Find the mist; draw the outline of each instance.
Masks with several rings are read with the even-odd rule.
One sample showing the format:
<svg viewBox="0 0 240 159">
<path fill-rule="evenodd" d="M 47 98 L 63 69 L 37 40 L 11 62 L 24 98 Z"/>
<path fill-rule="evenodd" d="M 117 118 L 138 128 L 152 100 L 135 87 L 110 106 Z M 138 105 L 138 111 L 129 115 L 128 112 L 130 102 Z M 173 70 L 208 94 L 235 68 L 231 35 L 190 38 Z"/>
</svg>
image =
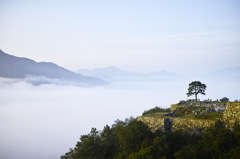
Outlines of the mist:
<svg viewBox="0 0 240 159">
<path fill-rule="evenodd" d="M 68 85 L 61 85 L 45 84 L 37 86 L 21 81 L 1 79 L 0 84 L 0 151 L 0 158 L 11 159 L 17 158 L 22 159 L 27 159 L 36 158 L 47 159 L 58 158 L 71 148 L 73 148 L 79 139 L 80 135 L 88 134 L 93 126 L 101 131 L 106 124 L 112 125 L 116 119 L 123 120 L 131 116 L 136 117 L 141 115 L 143 111 L 157 106 L 166 108 L 182 99 L 187 99 L 186 93 L 189 81 L 156 83 L 138 82 L 133 83 L 127 82 L 113 83 L 106 86 L 87 88 Z M 239 82 L 229 84 L 217 84 L 213 83 L 206 83 L 207 87 L 206 96 L 199 96 L 199 98 L 204 99 L 210 98 L 217 99 L 227 96 L 232 100 L 238 99 L 237 92 L 240 85 Z"/>
</svg>

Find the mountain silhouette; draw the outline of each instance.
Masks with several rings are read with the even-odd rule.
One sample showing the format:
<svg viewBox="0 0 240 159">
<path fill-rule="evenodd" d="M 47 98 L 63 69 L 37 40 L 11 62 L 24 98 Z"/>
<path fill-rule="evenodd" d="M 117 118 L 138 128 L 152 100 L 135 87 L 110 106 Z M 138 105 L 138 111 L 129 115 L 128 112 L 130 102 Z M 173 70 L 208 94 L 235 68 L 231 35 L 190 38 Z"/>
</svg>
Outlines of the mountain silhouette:
<svg viewBox="0 0 240 159">
<path fill-rule="evenodd" d="M 86 76 L 72 72 L 71 71 L 50 62 L 36 62 L 33 60 L 26 58 L 13 56 L 3 52 L 4 51 L 0 50 L 0 77 L 11 78 L 25 78 L 29 76 L 35 76 L 33 77 L 39 76 L 43 76 L 50 79 L 56 79 L 67 82 L 68 83 L 74 82 L 76 84 L 97 85 L 102 85 L 107 84 L 105 81 L 99 78 Z"/>
<path fill-rule="evenodd" d="M 182 77 L 174 73 L 165 71 L 152 72 L 148 73 L 144 74 L 146 73 L 133 72 L 117 68 L 118 67 L 112 66 L 108 66 L 110 67 L 98 68 L 91 70 L 81 69 L 77 71 L 76 72 L 84 75 L 96 77 L 100 78 L 108 82 L 158 82 L 171 81 L 171 82 L 175 81 L 182 80 Z"/>
</svg>

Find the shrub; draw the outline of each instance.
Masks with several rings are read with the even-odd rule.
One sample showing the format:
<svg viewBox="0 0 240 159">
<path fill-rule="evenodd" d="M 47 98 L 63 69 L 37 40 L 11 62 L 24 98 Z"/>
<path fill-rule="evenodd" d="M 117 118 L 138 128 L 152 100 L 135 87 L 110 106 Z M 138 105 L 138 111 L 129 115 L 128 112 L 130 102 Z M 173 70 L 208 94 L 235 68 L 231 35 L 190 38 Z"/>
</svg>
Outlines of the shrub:
<svg viewBox="0 0 240 159">
<path fill-rule="evenodd" d="M 220 99 L 221 102 L 228 102 L 229 100 L 230 99 L 226 97 L 222 97 L 224 98 Z"/>
<path fill-rule="evenodd" d="M 194 108 L 193 106 L 189 107 L 181 107 L 177 108 L 174 112 L 175 116 L 179 117 L 191 114 L 191 111 L 195 109 Z"/>
<path fill-rule="evenodd" d="M 151 114 L 159 112 L 170 112 L 171 111 L 170 108 L 161 108 L 156 106 L 156 107 L 149 110 L 145 110 L 142 114 L 144 117 L 144 115 Z"/>
</svg>

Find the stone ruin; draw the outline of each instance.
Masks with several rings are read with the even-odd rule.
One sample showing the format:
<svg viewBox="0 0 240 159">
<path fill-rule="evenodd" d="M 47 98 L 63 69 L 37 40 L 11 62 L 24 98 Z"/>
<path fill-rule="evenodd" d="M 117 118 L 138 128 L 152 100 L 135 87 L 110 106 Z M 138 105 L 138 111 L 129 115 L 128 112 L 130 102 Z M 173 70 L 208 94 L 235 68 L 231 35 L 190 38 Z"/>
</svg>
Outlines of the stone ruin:
<svg viewBox="0 0 240 159">
<path fill-rule="evenodd" d="M 170 119 L 169 118 L 165 118 L 164 121 L 164 131 L 171 131 L 172 129 L 172 124 Z"/>
</svg>

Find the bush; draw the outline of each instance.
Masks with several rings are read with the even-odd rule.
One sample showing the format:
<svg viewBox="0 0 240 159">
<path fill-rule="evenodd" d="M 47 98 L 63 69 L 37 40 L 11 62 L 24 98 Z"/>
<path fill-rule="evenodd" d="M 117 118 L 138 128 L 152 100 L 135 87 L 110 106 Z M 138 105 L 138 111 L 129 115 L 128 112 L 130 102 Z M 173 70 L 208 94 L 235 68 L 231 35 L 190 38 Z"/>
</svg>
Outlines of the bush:
<svg viewBox="0 0 240 159">
<path fill-rule="evenodd" d="M 176 117 L 180 117 L 191 114 L 192 110 L 194 110 L 194 107 L 192 106 L 190 107 L 178 107 L 174 112 L 174 113 Z"/>
<path fill-rule="evenodd" d="M 161 108 L 156 106 L 156 107 L 149 110 L 145 110 L 142 114 L 142 116 L 149 114 L 151 114 L 159 112 L 170 112 L 171 111 L 170 108 Z"/>
<path fill-rule="evenodd" d="M 220 99 L 221 102 L 228 102 L 229 100 L 230 99 L 226 97 L 222 97 L 224 98 Z"/>
</svg>

